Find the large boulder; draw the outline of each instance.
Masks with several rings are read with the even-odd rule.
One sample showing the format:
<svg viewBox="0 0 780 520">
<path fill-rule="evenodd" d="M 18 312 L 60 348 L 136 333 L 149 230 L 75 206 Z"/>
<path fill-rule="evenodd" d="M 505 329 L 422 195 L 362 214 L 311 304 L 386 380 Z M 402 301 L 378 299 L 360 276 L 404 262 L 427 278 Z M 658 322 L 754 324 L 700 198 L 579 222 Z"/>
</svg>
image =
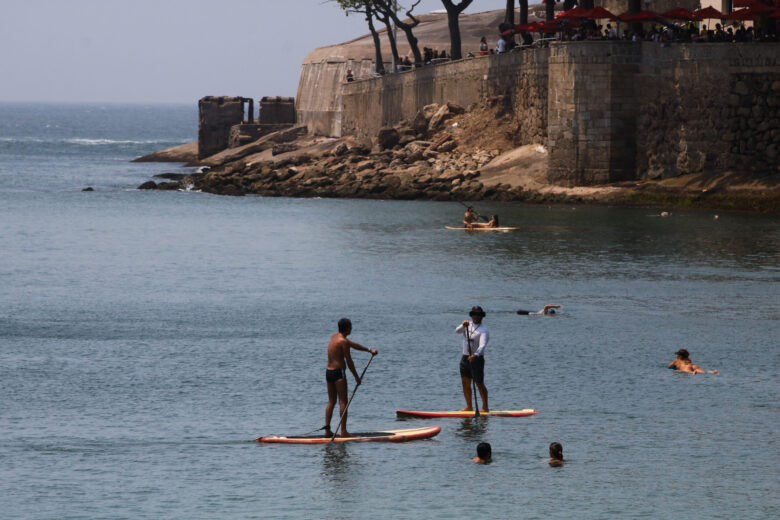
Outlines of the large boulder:
<svg viewBox="0 0 780 520">
<path fill-rule="evenodd" d="M 444 122 L 453 116 L 453 114 L 450 110 L 449 106 L 445 104 L 439 107 L 439 108 L 436 112 L 430 119 L 428 127 L 428 131 L 433 132 L 437 130 Z"/>
<path fill-rule="evenodd" d="M 393 148 L 395 146 L 399 143 L 400 137 L 398 130 L 392 127 L 385 127 L 379 130 L 377 137 L 377 143 L 380 148 L 384 150 Z"/>
</svg>

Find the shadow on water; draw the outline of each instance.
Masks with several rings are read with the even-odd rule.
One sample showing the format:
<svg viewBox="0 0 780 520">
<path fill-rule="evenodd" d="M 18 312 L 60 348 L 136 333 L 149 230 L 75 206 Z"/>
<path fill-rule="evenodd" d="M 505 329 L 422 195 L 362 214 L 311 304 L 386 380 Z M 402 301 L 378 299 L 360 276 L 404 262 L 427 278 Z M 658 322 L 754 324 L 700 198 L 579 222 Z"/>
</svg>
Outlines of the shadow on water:
<svg viewBox="0 0 780 520">
<path fill-rule="evenodd" d="M 487 430 L 488 420 L 488 416 L 481 416 L 477 418 L 465 418 L 461 420 L 461 423 L 456 432 L 456 435 L 466 440 L 473 441 L 480 441 Z"/>
</svg>

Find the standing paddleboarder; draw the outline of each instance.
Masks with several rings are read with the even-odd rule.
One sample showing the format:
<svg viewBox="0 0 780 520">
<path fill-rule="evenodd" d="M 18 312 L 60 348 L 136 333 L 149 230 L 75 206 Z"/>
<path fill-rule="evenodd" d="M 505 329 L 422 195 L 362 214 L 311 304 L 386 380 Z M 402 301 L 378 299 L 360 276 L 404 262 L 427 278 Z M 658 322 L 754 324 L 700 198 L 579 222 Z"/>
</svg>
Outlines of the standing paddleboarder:
<svg viewBox="0 0 780 520">
<path fill-rule="evenodd" d="M 456 334 L 463 334 L 462 356 L 460 362 L 460 370 L 463 392 L 467 405 L 462 411 L 472 411 L 472 392 L 471 385 L 473 380 L 478 390 L 482 400 L 482 407 L 478 409 L 482 412 L 489 412 L 488 397 L 488 391 L 484 383 L 484 352 L 489 340 L 489 332 L 481 320 L 487 315 L 480 306 L 473 306 L 469 314 L 472 321 L 465 320 L 455 330 Z"/>
<path fill-rule="evenodd" d="M 333 334 L 328 345 L 328 358 L 326 372 L 326 376 L 328 395 L 328 402 L 325 415 L 326 423 L 324 428 L 326 437 L 333 437 L 334 435 L 330 427 L 331 420 L 337 396 L 338 397 L 342 419 L 341 424 L 341 436 L 346 437 L 350 436 L 347 430 L 347 418 L 346 409 L 348 401 L 348 391 L 346 375 L 347 366 L 354 376 L 357 386 L 361 385 L 361 380 L 356 371 L 350 352 L 350 348 L 371 353 L 372 357 L 377 354 L 377 350 L 368 348 L 347 339 L 352 330 L 351 320 L 343 318 L 338 321 L 338 332 Z"/>
</svg>

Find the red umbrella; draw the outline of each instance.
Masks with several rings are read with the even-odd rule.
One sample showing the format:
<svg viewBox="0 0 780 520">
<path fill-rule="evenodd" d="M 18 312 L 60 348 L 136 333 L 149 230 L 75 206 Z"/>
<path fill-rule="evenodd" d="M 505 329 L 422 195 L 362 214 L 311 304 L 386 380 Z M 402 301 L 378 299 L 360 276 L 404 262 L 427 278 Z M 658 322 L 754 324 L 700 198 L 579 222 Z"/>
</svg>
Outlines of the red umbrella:
<svg viewBox="0 0 780 520">
<path fill-rule="evenodd" d="M 746 21 L 751 20 L 760 15 L 754 15 L 748 12 L 748 9 L 742 9 L 723 15 L 722 20 Z"/>
<path fill-rule="evenodd" d="M 723 16 L 722 19 L 727 20 L 740 20 L 738 21 L 757 20 L 762 16 L 774 11 L 775 11 L 775 8 L 762 4 L 757 3 L 746 9 L 738 10 Z"/>
<path fill-rule="evenodd" d="M 754 0 L 754 3 L 747 8 L 746 11 L 750 11 L 752 14 L 756 14 L 761 15 L 771 12 L 773 12 L 776 8 L 756 1 Z"/>
<path fill-rule="evenodd" d="M 631 15 L 627 12 L 620 15 L 618 17 L 621 21 L 628 22 L 633 22 L 646 23 L 660 21 L 664 19 L 659 13 L 648 10 L 640 11 Z"/>
<path fill-rule="evenodd" d="M 545 33 L 553 33 L 558 32 L 562 30 L 557 21 L 549 21 L 541 24 L 539 30 Z"/>
<path fill-rule="evenodd" d="M 586 11 L 584 17 L 590 20 L 603 19 L 616 20 L 617 18 L 614 14 L 602 7 L 598 6 Z"/>
<path fill-rule="evenodd" d="M 525 31 L 534 32 L 539 30 L 543 22 L 534 22 L 521 25 L 515 25 L 515 31 L 518 32 Z"/>
<path fill-rule="evenodd" d="M 663 18 L 677 20 L 684 20 L 688 21 L 692 20 L 696 20 L 697 18 L 692 12 L 686 9 L 681 8 L 677 8 L 663 13 L 661 15 Z"/>
<path fill-rule="evenodd" d="M 580 7 L 575 7 L 567 11 L 562 12 L 556 16 L 556 19 L 575 19 L 584 18 L 587 10 L 583 9 Z"/>
<path fill-rule="evenodd" d="M 706 19 L 721 19 L 724 15 L 719 11 L 711 6 L 706 8 L 695 11 L 693 13 L 699 20 Z"/>
<path fill-rule="evenodd" d="M 768 16 L 771 18 L 775 18 L 780 19 L 780 10 L 779 10 L 774 13 Z"/>
</svg>

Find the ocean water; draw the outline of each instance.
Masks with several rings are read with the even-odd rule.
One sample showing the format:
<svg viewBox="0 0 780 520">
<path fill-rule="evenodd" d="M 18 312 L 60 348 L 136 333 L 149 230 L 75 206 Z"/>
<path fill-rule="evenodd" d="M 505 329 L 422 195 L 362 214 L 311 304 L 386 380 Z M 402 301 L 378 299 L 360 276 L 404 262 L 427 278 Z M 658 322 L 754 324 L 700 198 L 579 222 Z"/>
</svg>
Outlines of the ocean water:
<svg viewBox="0 0 780 520">
<path fill-rule="evenodd" d="M 510 233 L 467 234 L 442 228 L 459 221 L 464 209 L 458 203 L 229 197 L 190 192 L 144 192 L 133 189 L 156 172 L 187 170 L 177 165 L 129 163 L 131 158 L 195 139 L 197 117 L 191 106 L 0 105 L 0 517 L 18 519 L 135 518 L 777 518 L 779 514 L 780 219 L 748 214 L 677 211 L 661 219 L 660 210 L 482 203 L 477 208 L 521 229 Z M 342 315 L 353 319 L 353 340 L 379 350 L 350 406 L 349 429 L 359 432 L 440 424 L 439 436 L 418 442 L 306 446 L 262 445 L 252 441 L 260 435 L 306 433 L 323 425 L 325 400 L 325 346 Z M 458 372 L 461 339 L 453 330 L 474 304 L 483 306 L 491 336 L 486 355 L 486 379 L 492 408 L 537 408 L 539 415 L 521 418 L 396 420 L 395 409 L 457 409 L 464 405 Z M 694 362 L 721 374 L 690 376 L 665 369 L 679 347 L 688 349 Z M 491 442 L 495 461 L 488 466 L 471 463 L 477 442 Z M 568 464 L 555 469 L 546 464 L 548 445 L 561 441 Z M 564 306 L 557 316 L 517 316 L 516 309 L 539 309 L 547 302 Z M 369 359 L 360 351 L 353 356 L 359 372 Z"/>
</svg>

